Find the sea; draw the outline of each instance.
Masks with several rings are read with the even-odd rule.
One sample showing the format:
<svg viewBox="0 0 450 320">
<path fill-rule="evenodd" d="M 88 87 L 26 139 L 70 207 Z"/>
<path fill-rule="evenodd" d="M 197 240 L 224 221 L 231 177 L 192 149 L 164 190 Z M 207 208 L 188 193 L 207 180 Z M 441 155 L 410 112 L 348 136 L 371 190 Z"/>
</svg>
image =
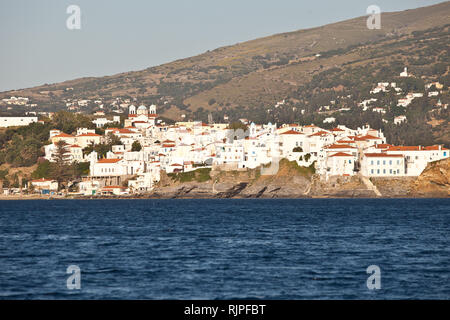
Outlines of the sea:
<svg viewBox="0 0 450 320">
<path fill-rule="evenodd" d="M 0 299 L 252 299 L 450 299 L 450 199 L 263 199 L 147 200 L 46 200 L 0 201 Z"/>
</svg>

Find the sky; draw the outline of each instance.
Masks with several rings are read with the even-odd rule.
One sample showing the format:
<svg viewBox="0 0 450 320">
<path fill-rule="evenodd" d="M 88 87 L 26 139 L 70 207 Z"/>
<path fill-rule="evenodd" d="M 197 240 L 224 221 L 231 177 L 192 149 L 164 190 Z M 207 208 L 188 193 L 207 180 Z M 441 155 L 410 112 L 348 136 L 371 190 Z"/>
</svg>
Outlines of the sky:
<svg viewBox="0 0 450 320">
<path fill-rule="evenodd" d="M 195 55 L 220 47 L 279 33 L 314 27 L 366 15 L 367 6 L 376 4 L 383 12 L 397 11 L 432 5 L 443 0 L 344 0 L 340 1 L 306 0 L 114 0 L 0 0 L 0 91 L 25 88 L 84 77 L 109 75 L 128 71 L 139 70 Z M 81 11 L 81 30 L 69 30 L 65 24 L 70 15 L 66 11 L 70 5 L 77 5 Z"/>
</svg>

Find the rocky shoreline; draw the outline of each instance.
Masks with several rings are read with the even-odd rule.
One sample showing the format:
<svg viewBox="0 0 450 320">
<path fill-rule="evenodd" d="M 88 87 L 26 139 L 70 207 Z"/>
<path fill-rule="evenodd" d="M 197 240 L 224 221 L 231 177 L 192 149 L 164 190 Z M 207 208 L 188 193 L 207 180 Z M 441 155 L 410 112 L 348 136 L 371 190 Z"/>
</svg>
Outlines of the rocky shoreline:
<svg viewBox="0 0 450 320">
<path fill-rule="evenodd" d="M 429 164 L 422 174 L 418 177 L 378 178 L 369 179 L 358 175 L 345 177 L 332 177 L 326 181 L 322 179 L 317 175 L 296 166 L 289 162 L 282 163 L 277 174 L 272 176 L 261 176 L 258 169 L 243 171 L 211 171 L 209 180 L 200 182 L 195 180 L 182 182 L 163 173 L 160 182 L 153 192 L 140 194 L 117 196 L 85 196 L 73 195 L 52 197 L 36 195 L 24 196 L 2 196 L 0 200 L 53 199 L 255 199 L 332 198 L 450 198 L 450 158 Z"/>
</svg>

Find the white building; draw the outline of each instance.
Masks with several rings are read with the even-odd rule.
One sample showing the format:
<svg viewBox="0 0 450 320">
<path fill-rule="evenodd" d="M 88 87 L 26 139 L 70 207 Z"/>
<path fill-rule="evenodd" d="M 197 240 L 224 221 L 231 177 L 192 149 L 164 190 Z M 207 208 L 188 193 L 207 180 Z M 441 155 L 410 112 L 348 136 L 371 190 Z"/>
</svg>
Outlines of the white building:
<svg viewBox="0 0 450 320">
<path fill-rule="evenodd" d="M 405 67 L 403 72 L 400 73 L 400 77 L 409 77 L 410 75 L 408 74 L 407 67 Z"/>
<path fill-rule="evenodd" d="M 361 172 L 363 176 L 372 177 L 386 177 L 405 176 L 405 160 L 402 155 L 379 153 L 367 153 L 362 157 L 361 164 Z"/>
<path fill-rule="evenodd" d="M 42 179 L 33 180 L 32 179 L 31 184 L 35 189 L 36 190 L 41 191 L 45 190 L 52 191 L 57 191 L 58 189 L 58 182 L 54 180 L 42 178 Z"/>
<path fill-rule="evenodd" d="M 327 163 L 326 175 L 329 176 L 337 175 L 342 176 L 349 176 L 354 175 L 355 164 L 356 158 L 354 155 L 342 152 L 338 152 L 327 157 Z"/>
<path fill-rule="evenodd" d="M 425 147 L 421 146 L 393 146 L 387 149 L 386 153 L 390 155 L 399 155 L 405 158 L 405 175 L 410 176 L 419 176 L 423 171 L 426 167 L 429 162 L 431 162 L 445 159 L 449 157 L 449 149 L 445 148 L 439 145 Z"/>
<path fill-rule="evenodd" d="M 0 127 L 5 127 L 24 126 L 28 126 L 29 124 L 38 122 L 38 118 L 36 117 L 0 117 Z"/>
<path fill-rule="evenodd" d="M 394 124 L 400 124 L 407 121 L 407 117 L 405 115 L 401 115 L 394 118 Z"/>
</svg>

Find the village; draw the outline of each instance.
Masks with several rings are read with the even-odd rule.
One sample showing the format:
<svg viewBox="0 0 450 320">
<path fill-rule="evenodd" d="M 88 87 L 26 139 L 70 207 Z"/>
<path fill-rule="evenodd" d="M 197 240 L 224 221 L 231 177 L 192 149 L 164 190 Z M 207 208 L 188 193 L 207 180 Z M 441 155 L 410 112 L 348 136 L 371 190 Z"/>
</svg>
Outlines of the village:
<svg viewBox="0 0 450 320">
<path fill-rule="evenodd" d="M 353 129 L 340 125 L 330 130 L 323 129 L 313 124 L 305 126 L 294 124 L 284 124 L 280 126 L 271 123 L 260 125 L 249 123 L 246 130 L 230 128 L 228 123 L 178 122 L 173 125 L 166 125 L 158 121 L 156 105 L 135 107 L 131 105 L 123 127 L 112 127 L 105 129 L 105 135 L 97 135 L 93 129 L 79 128 L 75 135 L 55 130 L 50 131 L 49 143 L 45 148 L 45 158 L 51 162 L 55 160 L 58 145 L 63 141 L 67 152 L 66 162 L 89 162 L 89 175 L 84 177 L 78 184 L 78 194 L 86 196 L 101 195 L 119 195 L 147 193 L 155 189 L 163 171 L 168 174 L 184 173 L 203 168 L 226 171 L 242 171 L 261 167 L 261 174 L 276 174 L 264 167 L 277 162 L 284 158 L 302 167 L 313 167 L 320 179 L 326 180 L 333 176 L 396 177 L 419 176 L 429 163 L 449 157 L 449 150 L 441 145 L 427 146 L 396 146 L 389 144 L 381 131 L 373 129 L 368 126 Z M 121 144 L 113 145 L 105 157 L 101 157 L 94 151 L 88 154 L 83 154 L 83 149 L 104 142 L 110 134 L 120 139 Z M 49 194 L 57 192 L 59 187 L 56 181 L 46 178 L 30 181 L 35 192 Z"/>
</svg>

